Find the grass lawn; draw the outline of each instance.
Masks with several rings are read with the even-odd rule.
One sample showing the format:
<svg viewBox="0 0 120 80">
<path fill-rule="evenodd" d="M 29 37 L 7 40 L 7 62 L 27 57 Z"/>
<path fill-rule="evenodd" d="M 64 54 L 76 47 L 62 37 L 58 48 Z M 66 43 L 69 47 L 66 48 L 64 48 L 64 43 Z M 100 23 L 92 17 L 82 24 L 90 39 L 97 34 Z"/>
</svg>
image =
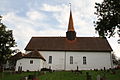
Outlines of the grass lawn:
<svg viewBox="0 0 120 80">
<path fill-rule="evenodd" d="M 86 80 L 86 72 L 87 72 L 92 76 L 92 80 L 96 80 L 96 77 L 98 74 L 102 76 L 104 75 L 104 72 L 102 71 L 82 71 L 82 74 L 78 73 L 77 75 L 75 72 L 68 71 L 70 72 L 64 71 L 57 71 L 50 73 L 51 72 L 46 72 L 46 74 L 43 74 L 35 72 L 24 72 L 20 74 L 16 73 L 18 74 L 14 73 L 15 74 L 8 72 L 0 73 L 0 80 L 20 80 L 22 77 L 30 75 L 36 75 L 39 80 Z M 116 70 L 116 74 L 112 74 L 109 72 L 105 72 L 105 73 L 107 80 L 120 80 L 120 70 Z"/>
<path fill-rule="evenodd" d="M 39 76 L 38 78 L 41 80 L 86 80 L 86 72 L 87 72 L 92 76 L 92 80 L 96 80 L 96 77 L 98 74 L 102 76 L 104 75 L 104 72 L 102 71 L 81 71 L 84 73 L 80 74 L 81 73 L 77 74 L 72 72 L 68 72 L 60 71 L 62 72 L 58 72 L 48 73 L 44 75 Z M 112 74 L 109 72 L 105 72 L 105 73 L 107 80 L 120 80 L 120 70 L 118 70 L 117 69 L 116 74 Z"/>
<path fill-rule="evenodd" d="M 24 77 L 30 75 L 34 75 L 36 73 L 32 72 L 26 72 L 19 74 L 21 73 L 17 73 L 7 72 L 3 72 L 5 73 L 0 73 L 0 80 L 19 80 Z"/>
</svg>

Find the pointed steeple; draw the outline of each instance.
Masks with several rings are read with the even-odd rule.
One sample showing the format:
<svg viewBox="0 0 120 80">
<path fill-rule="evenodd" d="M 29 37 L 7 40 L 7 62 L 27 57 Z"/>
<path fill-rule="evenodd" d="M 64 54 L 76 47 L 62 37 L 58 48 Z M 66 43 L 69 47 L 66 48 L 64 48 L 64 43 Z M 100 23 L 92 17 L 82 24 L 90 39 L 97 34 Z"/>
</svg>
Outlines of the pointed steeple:
<svg viewBox="0 0 120 80">
<path fill-rule="evenodd" d="M 71 8 L 71 3 L 70 6 L 70 14 L 68 27 L 68 31 L 66 33 L 66 38 L 69 40 L 75 40 L 76 36 L 76 33 L 74 29 L 74 25 L 73 21 Z"/>
<path fill-rule="evenodd" d="M 74 25 L 72 15 L 72 13 L 70 9 L 70 14 L 68 27 L 68 31 L 74 31 Z"/>
</svg>

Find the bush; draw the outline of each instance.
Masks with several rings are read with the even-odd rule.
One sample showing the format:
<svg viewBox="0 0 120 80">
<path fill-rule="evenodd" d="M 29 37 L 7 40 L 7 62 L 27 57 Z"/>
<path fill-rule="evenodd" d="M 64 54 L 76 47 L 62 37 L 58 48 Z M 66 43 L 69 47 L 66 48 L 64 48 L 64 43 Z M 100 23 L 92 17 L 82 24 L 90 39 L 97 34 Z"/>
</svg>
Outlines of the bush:
<svg viewBox="0 0 120 80">
<path fill-rule="evenodd" d="M 47 68 L 42 68 L 41 71 L 47 71 L 52 72 L 52 70 Z"/>
</svg>

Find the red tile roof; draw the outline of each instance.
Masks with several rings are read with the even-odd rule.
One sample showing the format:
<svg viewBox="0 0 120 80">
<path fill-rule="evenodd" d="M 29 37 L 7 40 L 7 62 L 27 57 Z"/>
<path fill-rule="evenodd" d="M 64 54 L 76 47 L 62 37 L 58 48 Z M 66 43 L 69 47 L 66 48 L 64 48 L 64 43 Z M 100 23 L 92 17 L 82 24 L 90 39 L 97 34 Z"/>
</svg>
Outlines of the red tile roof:
<svg viewBox="0 0 120 80">
<path fill-rule="evenodd" d="M 24 56 L 22 57 L 25 58 L 30 58 L 41 59 L 45 61 L 46 61 L 42 55 L 36 50 L 35 50 L 33 51 L 32 51 Z"/>
<path fill-rule="evenodd" d="M 37 50 L 42 51 L 91 51 L 95 52 L 97 51 L 104 52 L 108 52 L 112 51 L 112 49 L 109 44 L 107 40 L 108 39 L 97 37 L 78 37 L 74 40 L 70 41 L 69 39 L 68 41 L 66 37 L 32 37 L 30 41 L 26 47 L 25 50 L 29 51 L 37 49 Z"/>
<path fill-rule="evenodd" d="M 10 60 L 17 60 L 22 58 L 25 54 L 21 53 L 23 52 L 19 52 L 13 56 L 10 57 Z"/>
</svg>

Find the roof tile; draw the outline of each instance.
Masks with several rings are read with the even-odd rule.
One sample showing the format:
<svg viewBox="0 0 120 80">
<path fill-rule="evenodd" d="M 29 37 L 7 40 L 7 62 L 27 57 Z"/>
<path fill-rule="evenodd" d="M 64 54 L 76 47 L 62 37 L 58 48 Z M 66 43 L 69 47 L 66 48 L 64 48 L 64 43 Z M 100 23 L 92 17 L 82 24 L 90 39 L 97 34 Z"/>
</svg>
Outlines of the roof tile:
<svg viewBox="0 0 120 80">
<path fill-rule="evenodd" d="M 30 41 L 26 47 L 25 50 L 30 51 L 37 49 L 37 50 L 42 51 L 97 51 L 108 52 L 112 51 L 112 49 L 109 44 L 106 38 L 94 37 L 76 37 L 76 39 L 71 41 L 69 39 L 68 41 L 66 37 L 32 37 Z"/>
<path fill-rule="evenodd" d="M 25 58 L 36 58 L 41 59 L 45 61 L 46 61 L 42 55 L 36 50 L 35 50 L 33 51 L 32 51 L 24 56 L 22 57 Z"/>
</svg>

